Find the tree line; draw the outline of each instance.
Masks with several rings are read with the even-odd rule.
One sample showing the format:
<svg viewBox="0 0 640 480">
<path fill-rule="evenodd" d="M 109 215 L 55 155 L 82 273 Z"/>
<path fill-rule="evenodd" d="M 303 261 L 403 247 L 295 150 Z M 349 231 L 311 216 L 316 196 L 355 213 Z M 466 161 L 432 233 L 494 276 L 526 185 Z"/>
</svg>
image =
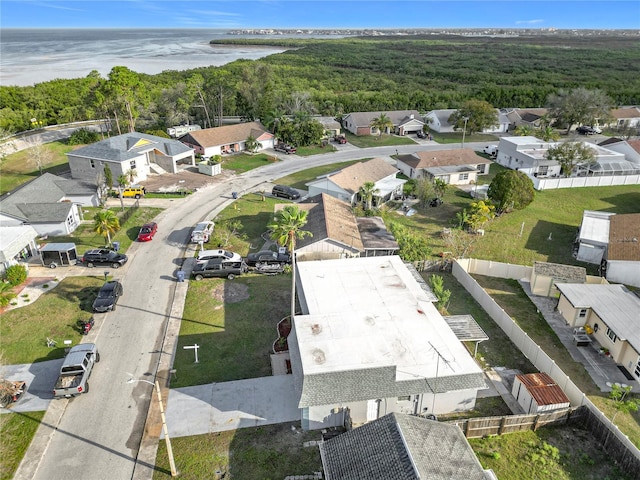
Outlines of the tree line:
<svg viewBox="0 0 640 480">
<path fill-rule="evenodd" d="M 376 111 L 414 109 L 424 112 L 434 109 L 460 108 L 471 99 L 486 102 L 497 108 L 546 106 L 549 97 L 563 90 L 580 88 L 601 90 L 616 105 L 640 104 L 640 79 L 634 66 L 640 64 L 640 42 L 635 38 L 619 36 L 579 37 L 464 37 L 434 36 L 346 38 L 340 39 L 287 39 L 286 44 L 291 50 L 255 61 L 239 60 L 220 67 L 207 67 L 181 71 L 168 71 L 155 75 L 138 74 L 125 67 L 114 67 L 105 79 L 96 70 L 84 78 L 43 82 L 29 87 L 0 87 L 0 129 L 11 132 L 28 130 L 38 126 L 108 117 L 119 131 L 163 131 L 169 126 L 187 122 L 198 123 L 204 127 L 219 125 L 224 115 L 239 116 L 246 120 L 275 118 L 296 114 L 337 116 L 354 111 Z M 281 45 L 283 39 L 235 39 L 224 42 Z"/>
</svg>

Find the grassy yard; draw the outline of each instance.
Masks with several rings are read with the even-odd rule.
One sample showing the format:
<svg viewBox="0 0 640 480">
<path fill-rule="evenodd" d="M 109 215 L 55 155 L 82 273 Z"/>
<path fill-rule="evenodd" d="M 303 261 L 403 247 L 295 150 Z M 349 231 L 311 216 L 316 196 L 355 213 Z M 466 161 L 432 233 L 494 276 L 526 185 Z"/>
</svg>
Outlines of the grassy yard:
<svg viewBox="0 0 640 480">
<path fill-rule="evenodd" d="M 615 466 L 607 454 L 587 431 L 572 427 L 545 427 L 535 432 L 531 431 L 468 440 L 484 468 L 491 468 L 499 479 L 538 480 L 570 480 L 574 479 L 589 480 L 616 479 L 621 480 L 632 480 L 638 477 L 630 472 L 623 472 Z"/>
<path fill-rule="evenodd" d="M 44 415 L 44 411 L 20 413 L 7 413 L 0 415 L 0 437 L 2 444 L 2 455 L 0 455 L 0 480 L 8 480 L 12 478 L 30 443 Z"/>
<path fill-rule="evenodd" d="M 322 466 L 318 447 L 303 448 L 303 442 L 320 439 L 319 432 L 305 432 L 300 429 L 298 424 L 285 423 L 189 437 L 174 438 L 171 442 L 180 478 L 187 480 L 214 479 L 223 478 L 279 480 L 291 475 L 309 475 L 322 470 Z M 168 458 L 165 442 L 160 442 L 156 459 L 156 469 L 152 479 L 158 480 L 171 478 Z M 221 476 L 216 476 L 219 471 Z"/>
<path fill-rule="evenodd" d="M 256 154 L 239 153 L 229 156 L 222 156 L 222 169 L 231 170 L 238 174 L 240 174 L 265 165 L 279 161 L 278 157 L 262 153 Z"/>
<path fill-rule="evenodd" d="M 330 153 L 337 151 L 334 145 L 329 140 L 325 146 L 317 145 L 313 145 L 302 147 L 297 147 L 296 146 L 297 150 L 296 154 L 304 157 L 321 154 Z"/>
<path fill-rule="evenodd" d="M 8 365 L 38 362 L 65 357 L 63 340 L 72 340 L 73 344 L 79 343 L 83 337 L 76 326 L 78 320 L 88 320 L 92 315 L 92 304 L 100 287 L 105 282 L 101 269 L 98 276 L 92 277 L 66 277 L 56 287 L 42 295 L 32 304 L 4 312 L 0 317 L 0 347 L 3 362 Z M 56 348 L 47 347 L 46 338 L 53 338 L 58 344 Z"/>
<path fill-rule="evenodd" d="M 477 281 L 532 339 L 553 359 L 572 380 L 605 415 L 610 419 L 616 416 L 616 424 L 629 438 L 636 446 L 640 447 L 640 411 L 633 413 L 618 412 L 615 408 L 615 404 L 606 394 L 601 392 L 594 383 L 582 364 L 575 362 L 546 322 L 536 310 L 534 306 L 516 281 L 482 276 L 473 276 Z"/>
<path fill-rule="evenodd" d="M 380 135 L 367 135 L 357 136 L 347 132 L 345 136 L 346 136 L 348 142 L 356 147 L 365 148 L 386 146 L 407 145 L 416 145 L 416 142 L 409 136 L 401 136 L 386 134 Z"/>
<path fill-rule="evenodd" d="M 173 367 L 177 369 L 177 381 L 171 383 L 173 388 L 177 387 L 260 377 L 271 375 L 270 356 L 273 342 L 277 339 L 276 325 L 290 310 L 291 275 L 266 276 L 257 274 L 248 274 L 233 280 L 221 279 L 206 279 L 199 282 L 190 280 L 180 331 L 179 341 Z M 193 352 L 181 346 L 199 344 L 199 363 L 195 365 Z"/>
<path fill-rule="evenodd" d="M 457 132 L 443 133 L 436 132 L 432 130 L 428 130 L 434 141 L 441 144 L 452 144 L 459 143 L 462 148 L 462 137 L 463 139 L 462 131 Z M 464 139 L 465 143 L 478 142 L 485 142 L 488 144 L 496 144 L 499 140 L 495 135 L 479 133 L 474 133 L 472 134 L 465 134 Z"/>
<path fill-rule="evenodd" d="M 31 159 L 31 155 L 29 150 L 23 150 L 6 156 L 0 163 L 0 196 L 31 180 L 32 180 L 40 174 L 38 167 Z M 43 165 L 43 172 L 47 172 L 55 174 L 69 170 L 67 156 L 64 154 L 80 146 L 70 146 L 62 142 L 45 143 L 42 148 L 45 153 L 42 158 L 47 157 Z"/>
<path fill-rule="evenodd" d="M 93 231 L 93 219 L 95 215 L 101 209 L 96 207 L 82 207 L 85 222 L 80 225 L 72 234 L 64 236 L 51 236 L 47 239 L 49 243 L 60 242 L 58 243 L 70 242 L 76 244 L 78 254 L 81 255 L 89 249 L 103 247 L 106 243 L 106 238 Z M 156 217 L 163 209 L 150 207 L 141 207 L 136 210 L 125 223 L 121 223 L 121 229 L 110 239 L 120 242 L 120 251 L 125 252 L 133 242 L 135 242 L 141 226 Z M 122 218 L 123 213 L 119 207 L 109 209 L 115 212 L 118 217 Z"/>
<path fill-rule="evenodd" d="M 353 164 L 371 159 L 369 158 L 362 158 L 364 159 L 338 163 L 307 169 L 278 179 L 277 183 L 291 186 L 292 187 L 305 190 L 307 189 L 306 183 L 328 173 L 335 172 Z"/>
</svg>

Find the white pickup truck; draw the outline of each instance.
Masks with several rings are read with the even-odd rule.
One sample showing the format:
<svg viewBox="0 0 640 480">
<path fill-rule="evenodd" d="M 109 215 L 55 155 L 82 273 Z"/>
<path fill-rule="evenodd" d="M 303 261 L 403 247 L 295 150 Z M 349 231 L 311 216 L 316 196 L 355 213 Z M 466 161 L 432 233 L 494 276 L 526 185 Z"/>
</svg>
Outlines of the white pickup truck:
<svg viewBox="0 0 640 480">
<path fill-rule="evenodd" d="M 89 391 L 89 387 L 88 380 L 95 362 L 100 361 L 100 356 L 95 344 L 91 343 L 77 345 L 71 348 L 64 360 L 60 372 L 53 391 L 54 398 L 65 397 L 72 397 Z"/>
</svg>

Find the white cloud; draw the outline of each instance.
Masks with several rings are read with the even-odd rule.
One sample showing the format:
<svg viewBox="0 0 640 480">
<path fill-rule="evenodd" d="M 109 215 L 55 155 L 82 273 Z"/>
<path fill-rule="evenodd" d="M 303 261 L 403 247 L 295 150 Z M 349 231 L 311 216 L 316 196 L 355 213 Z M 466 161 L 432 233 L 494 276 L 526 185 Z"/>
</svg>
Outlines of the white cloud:
<svg viewBox="0 0 640 480">
<path fill-rule="evenodd" d="M 516 24 L 521 25 L 533 25 L 543 23 L 546 21 L 543 19 L 533 19 L 531 20 L 519 20 L 515 22 Z"/>
</svg>

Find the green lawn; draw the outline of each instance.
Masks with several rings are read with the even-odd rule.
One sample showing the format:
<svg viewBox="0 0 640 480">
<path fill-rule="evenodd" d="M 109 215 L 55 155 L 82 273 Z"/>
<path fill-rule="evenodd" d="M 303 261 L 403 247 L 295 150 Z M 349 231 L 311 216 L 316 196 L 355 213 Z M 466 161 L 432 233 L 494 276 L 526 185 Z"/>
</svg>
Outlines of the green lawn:
<svg viewBox="0 0 640 480">
<path fill-rule="evenodd" d="M 290 312 L 291 275 L 266 276 L 257 274 L 247 274 L 233 280 L 221 279 L 205 279 L 199 282 L 191 280 L 185 304 L 174 365 L 177 370 L 177 380 L 170 386 L 177 387 L 260 377 L 271 375 L 271 368 L 269 356 L 272 352 L 272 344 L 277 338 L 276 324 Z M 194 351 L 184 350 L 181 346 L 199 344 L 199 364 L 194 364 Z"/>
<path fill-rule="evenodd" d="M 318 447 L 303 447 L 303 442 L 321 439 L 319 432 L 303 432 L 296 423 L 284 423 L 195 436 L 175 438 L 171 441 L 177 470 L 181 479 L 192 480 L 225 478 L 246 479 L 280 480 L 292 475 L 310 475 L 323 469 Z M 153 479 L 158 480 L 171 478 L 168 458 L 165 442 L 161 441 L 158 449 Z M 226 476 L 217 476 L 217 471 Z"/>
<path fill-rule="evenodd" d="M 6 156 L 0 163 L 0 196 L 31 180 L 38 176 L 40 173 L 36 164 L 31 159 L 31 155 L 29 150 L 23 150 Z M 81 146 L 70 146 L 65 143 L 59 142 L 45 143 L 42 148 L 45 153 L 43 157 L 47 157 L 44 162 L 43 167 L 43 172 L 47 172 L 55 174 L 69 170 L 68 161 L 65 153 L 66 153 Z"/>
<path fill-rule="evenodd" d="M 461 148 L 462 146 L 463 136 L 462 131 L 447 133 L 441 133 L 430 130 L 429 133 L 431 134 L 433 141 L 442 144 L 452 144 L 459 143 Z M 485 142 L 488 144 L 497 143 L 499 139 L 495 135 L 479 133 L 474 133 L 472 134 L 465 134 L 464 139 L 465 144 L 473 142 Z"/>
<path fill-rule="evenodd" d="M 240 174 L 265 165 L 279 161 L 278 157 L 261 153 L 259 154 L 254 154 L 241 153 L 222 157 L 222 168 L 226 170 L 231 170 L 238 174 Z"/>
<path fill-rule="evenodd" d="M 0 480 L 8 480 L 12 478 L 22 459 L 45 413 L 43 410 L 38 412 L 16 413 L 7 413 L 0 415 L 0 440 L 2 444 L 2 453 L 0 456 Z"/>
<path fill-rule="evenodd" d="M 308 169 L 277 179 L 276 183 L 286 185 L 303 190 L 307 190 L 306 184 L 320 176 L 337 171 L 356 163 L 369 160 L 371 158 L 363 158 L 363 159 L 351 161 L 336 163 L 329 165 L 321 166 Z"/>
<path fill-rule="evenodd" d="M 469 441 L 483 467 L 492 469 L 499 479 L 536 480 L 599 480 L 606 479 L 631 480 L 637 477 L 630 472 L 621 471 L 589 432 L 575 427 L 562 426 L 564 427 L 546 427 L 539 430 L 515 433 L 499 436 L 493 436 L 481 439 L 470 439 Z"/>
<path fill-rule="evenodd" d="M 337 151 L 334 145 L 330 141 L 329 140 L 325 146 L 319 145 L 315 145 L 299 147 L 296 147 L 297 151 L 296 152 L 297 155 L 305 157 L 321 154 L 330 153 Z"/>
<path fill-rule="evenodd" d="M 349 143 L 357 147 L 363 148 L 387 146 L 408 145 L 416 145 L 416 143 L 410 136 L 401 136 L 385 134 L 381 135 L 365 135 L 357 136 L 347 132 L 345 135 Z"/>
<path fill-rule="evenodd" d="M 82 223 L 72 234 L 63 236 L 51 236 L 47 239 L 49 243 L 60 242 L 58 243 L 70 242 L 76 244 L 78 254 L 81 255 L 89 249 L 103 247 L 107 243 L 105 237 L 94 232 L 93 227 L 93 218 L 100 208 L 96 207 L 82 207 L 85 223 Z M 136 239 L 142 225 L 154 219 L 163 209 L 151 207 L 140 207 L 134 211 L 126 222 L 122 223 L 120 230 L 110 239 L 120 242 L 120 251 L 125 252 Z M 109 210 L 114 211 L 119 218 L 123 219 L 123 213 L 120 207 L 114 207 Z M 130 207 L 125 207 L 126 211 Z"/>
<path fill-rule="evenodd" d="M 92 305 L 99 289 L 104 284 L 104 277 L 101 270 L 96 277 L 66 277 L 54 288 L 43 294 L 32 304 L 4 312 L 0 317 L 0 347 L 3 363 L 9 365 L 31 363 L 65 357 L 63 340 L 72 340 L 73 344 L 79 343 L 83 337 L 77 327 L 77 320 L 88 320 L 92 315 Z M 58 343 L 56 348 L 47 347 L 46 342 L 47 337 L 53 339 Z"/>
</svg>

